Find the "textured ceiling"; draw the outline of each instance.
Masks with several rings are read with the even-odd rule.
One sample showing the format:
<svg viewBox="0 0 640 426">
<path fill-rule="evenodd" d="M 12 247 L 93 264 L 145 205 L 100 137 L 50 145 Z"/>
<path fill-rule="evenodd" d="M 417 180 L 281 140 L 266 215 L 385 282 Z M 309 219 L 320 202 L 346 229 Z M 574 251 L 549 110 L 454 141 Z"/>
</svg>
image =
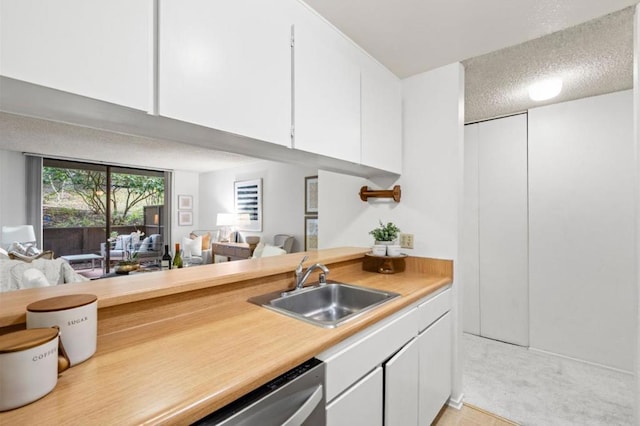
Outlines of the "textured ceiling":
<svg viewBox="0 0 640 426">
<path fill-rule="evenodd" d="M 402 0 L 303 0 L 401 78 L 515 45 L 591 20 L 636 4 L 637 0 Z"/>
<path fill-rule="evenodd" d="M 576 99 L 633 88 L 633 20 L 634 8 L 627 9 L 521 44 L 464 61 L 465 71 L 465 122 L 472 122 L 527 110 L 532 107 Z M 534 102 L 529 99 L 527 89 L 530 84 L 548 77 L 559 77 L 563 79 L 563 88 L 560 96 L 545 102 Z"/>
<path fill-rule="evenodd" d="M 169 141 L 132 136 L 10 114 L 0 112 L 0 149 L 41 154 L 57 157 L 91 161 L 161 170 L 185 170 L 193 172 L 205 172 L 239 166 L 261 160 L 235 154 Z"/>
</svg>

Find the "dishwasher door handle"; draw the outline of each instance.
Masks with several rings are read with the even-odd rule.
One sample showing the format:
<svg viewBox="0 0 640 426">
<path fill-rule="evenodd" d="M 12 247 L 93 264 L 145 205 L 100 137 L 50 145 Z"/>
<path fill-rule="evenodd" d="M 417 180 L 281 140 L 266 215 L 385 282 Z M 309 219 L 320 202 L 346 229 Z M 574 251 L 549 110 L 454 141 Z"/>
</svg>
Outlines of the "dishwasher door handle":
<svg viewBox="0 0 640 426">
<path fill-rule="evenodd" d="M 297 411 L 290 416 L 281 426 L 298 426 L 302 424 L 316 408 L 318 404 L 322 401 L 323 397 L 323 385 L 318 385 L 316 389 L 307 399 L 300 407 Z"/>
</svg>

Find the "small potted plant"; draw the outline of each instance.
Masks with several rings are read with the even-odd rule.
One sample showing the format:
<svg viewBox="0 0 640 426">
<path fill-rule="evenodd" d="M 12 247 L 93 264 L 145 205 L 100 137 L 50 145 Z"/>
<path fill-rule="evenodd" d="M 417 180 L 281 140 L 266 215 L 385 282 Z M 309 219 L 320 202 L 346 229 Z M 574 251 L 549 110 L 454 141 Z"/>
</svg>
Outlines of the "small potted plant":
<svg viewBox="0 0 640 426">
<path fill-rule="evenodd" d="M 396 225 L 389 221 L 386 225 L 380 220 L 380 226 L 376 228 L 368 233 L 373 236 L 375 240 L 375 245 L 389 245 L 396 241 L 400 232 L 400 230 Z"/>
</svg>

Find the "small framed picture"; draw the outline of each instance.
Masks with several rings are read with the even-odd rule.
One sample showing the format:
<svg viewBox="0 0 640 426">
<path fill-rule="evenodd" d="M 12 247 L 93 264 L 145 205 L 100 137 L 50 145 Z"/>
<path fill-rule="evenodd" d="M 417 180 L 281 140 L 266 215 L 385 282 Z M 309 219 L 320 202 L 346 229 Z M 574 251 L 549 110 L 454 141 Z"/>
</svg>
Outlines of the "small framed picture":
<svg viewBox="0 0 640 426">
<path fill-rule="evenodd" d="M 250 180 L 234 182 L 235 211 L 238 215 L 238 220 L 237 229 L 247 231 L 262 232 L 262 178 Z"/>
<path fill-rule="evenodd" d="M 192 226 L 193 224 L 193 213 L 190 211 L 178 211 L 178 225 L 181 226 Z"/>
<path fill-rule="evenodd" d="M 189 195 L 178 195 L 178 210 L 192 210 L 193 208 L 193 196 Z"/>
<path fill-rule="evenodd" d="M 305 251 L 318 249 L 318 217 L 305 217 Z"/>
<path fill-rule="evenodd" d="M 318 176 L 309 176 L 305 178 L 305 215 L 318 215 Z"/>
</svg>

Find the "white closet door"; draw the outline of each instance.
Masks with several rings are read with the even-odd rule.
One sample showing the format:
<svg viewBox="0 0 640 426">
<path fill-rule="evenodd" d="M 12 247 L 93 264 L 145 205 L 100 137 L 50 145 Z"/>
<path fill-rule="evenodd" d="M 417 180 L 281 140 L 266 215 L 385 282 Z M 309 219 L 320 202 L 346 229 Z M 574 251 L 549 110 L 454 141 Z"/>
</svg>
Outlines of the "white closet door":
<svg viewBox="0 0 640 426">
<path fill-rule="evenodd" d="M 480 335 L 479 258 L 478 221 L 478 152 L 479 124 L 465 125 L 464 160 L 464 187 L 463 220 L 461 235 L 462 243 L 460 249 L 460 260 L 461 264 L 460 273 L 463 286 L 463 331 L 477 335 Z"/>
<path fill-rule="evenodd" d="M 633 98 L 630 90 L 537 108 L 530 111 L 530 219 L 531 347 L 537 348 L 629 371 L 634 369 L 634 348 L 637 337 L 636 324 L 637 290 L 635 284 L 634 229 L 634 172 Z"/>
<path fill-rule="evenodd" d="M 479 127 L 478 158 L 478 174 L 479 242 L 480 320 L 481 335 L 491 338 L 528 347 L 529 339 L 528 272 L 528 205 L 527 182 L 527 116 L 523 114 L 481 123 Z"/>
</svg>

